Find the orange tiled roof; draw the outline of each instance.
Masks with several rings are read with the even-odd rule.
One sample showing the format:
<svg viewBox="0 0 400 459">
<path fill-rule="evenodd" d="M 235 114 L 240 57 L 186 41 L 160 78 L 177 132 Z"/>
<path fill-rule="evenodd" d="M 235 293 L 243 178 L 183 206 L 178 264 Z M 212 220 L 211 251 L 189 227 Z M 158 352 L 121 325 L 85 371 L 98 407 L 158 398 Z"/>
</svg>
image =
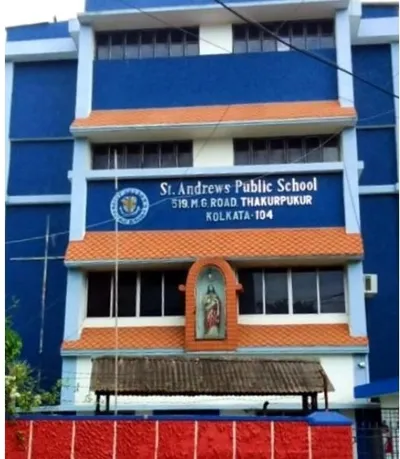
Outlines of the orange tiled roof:
<svg viewBox="0 0 400 459">
<path fill-rule="evenodd" d="M 75 119 L 72 125 L 72 129 L 81 128 L 91 128 L 111 126 L 147 126 L 193 124 L 197 124 L 241 122 L 258 122 L 263 121 L 267 122 L 284 120 L 333 118 L 356 118 L 356 113 L 353 107 L 341 107 L 338 101 L 315 101 L 311 102 L 272 103 L 262 104 L 251 104 L 220 106 L 204 106 L 169 108 L 121 110 L 95 110 L 86 118 Z"/>
<path fill-rule="evenodd" d="M 311 325 L 273 325 L 265 326 L 239 325 L 239 348 L 254 347 L 297 347 L 328 346 L 364 346 L 368 344 L 367 337 L 350 337 L 348 325 L 344 324 L 316 324 Z M 118 349 L 178 349 L 184 347 L 184 327 L 120 327 L 118 333 Z M 110 350 L 115 348 L 115 328 L 85 328 L 82 332 L 81 339 L 74 341 L 64 341 L 62 350 Z"/>
<path fill-rule="evenodd" d="M 361 234 L 347 234 L 343 228 L 329 228 L 327 229 L 281 229 L 259 230 L 216 230 L 178 231 L 118 232 L 118 256 L 120 260 L 158 260 L 173 259 L 177 260 L 196 259 L 204 257 L 222 257 L 230 259 L 239 258 L 260 258 L 326 256 L 360 256 L 363 252 Z M 66 261 L 91 261 L 114 260 L 116 255 L 116 232 L 87 232 L 83 240 L 70 242 L 67 250 Z"/>
</svg>

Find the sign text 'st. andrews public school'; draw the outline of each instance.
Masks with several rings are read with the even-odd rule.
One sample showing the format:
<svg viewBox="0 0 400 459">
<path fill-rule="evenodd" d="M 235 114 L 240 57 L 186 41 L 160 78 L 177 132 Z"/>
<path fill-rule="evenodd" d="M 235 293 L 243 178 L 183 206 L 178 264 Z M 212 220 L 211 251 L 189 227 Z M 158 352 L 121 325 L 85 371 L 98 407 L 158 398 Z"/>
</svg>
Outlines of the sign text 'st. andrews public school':
<svg viewBox="0 0 400 459">
<path fill-rule="evenodd" d="M 88 185 L 87 222 L 88 230 L 101 231 L 114 229 L 116 221 L 121 230 L 176 230 L 199 229 L 268 228 L 286 227 L 290 228 L 340 226 L 344 226 L 342 176 L 338 174 L 321 175 L 246 177 L 215 177 L 209 178 L 128 180 L 120 181 L 117 193 L 112 182 L 93 182 Z"/>
</svg>

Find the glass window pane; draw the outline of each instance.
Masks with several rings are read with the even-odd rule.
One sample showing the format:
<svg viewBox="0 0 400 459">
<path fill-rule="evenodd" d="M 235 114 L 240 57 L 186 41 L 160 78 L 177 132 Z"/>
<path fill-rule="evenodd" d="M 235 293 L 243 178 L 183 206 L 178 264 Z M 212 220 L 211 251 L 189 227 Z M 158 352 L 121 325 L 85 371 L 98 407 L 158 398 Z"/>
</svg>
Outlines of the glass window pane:
<svg viewBox="0 0 400 459">
<path fill-rule="evenodd" d="M 248 30 L 248 51 L 251 52 L 260 52 L 261 50 L 261 34 L 260 29 L 256 26 L 249 25 Z"/>
<path fill-rule="evenodd" d="M 160 317 L 162 312 L 161 309 L 161 297 L 162 291 L 161 282 L 162 276 L 160 272 L 148 271 L 143 271 L 140 275 L 140 316 L 145 317 Z"/>
<path fill-rule="evenodd" d="M 197 43 L 186 43 L 185 46 L 184 52 L 185 56 L 195 56 L 199 55 L 199 44 Z"/>
<path fill-rule="evenodd" d="M 179 285 L 185 285 L 186 283 L 187 271 L 183 270 L 177 271 L 165 271 L 164 276 L 164 312 L 165 316 L 185 316 L 185 294 L 179 291 Z"/>
<path fill-rule="evenodd" d="M 143 167 L 146 168 L 156 168 L 160 167 L 160 163 L 159 144 L 155 143 L 147 143 L 145 144 L 144 144 Z"/>
<path fill-rule="evenodd" d="M 288 280 L 287 271 L 265 272 L 266 300 L 266 314 L 288 314 L 289 311 L 288 306 Z"/>
<path fill-rule="evenodd" d="M 334 28 L 333 21 L 324 21 L 320 23 L 320 47 L 323 48 L 335 48 L 334 32 Z"/>
<path fill-rule="evenodd" d="M 267 164 L 268 162 L 268 154 L 266 140 L 264 139 L 257 139 L 252 142 L 253 156 L 253 164 Z"/>
<path fill-rule="evenodd" d="M 287 43 L 290 43 L 290 35 L 289 24 L 284 24 L 284 25 L 278 28 L 278 36 Z M 290 47 L 287 45 L 278 41 L 277 44 L 277 50 L 280 51 L 290 51 Z"/>
<path fill-rule="evenodd" d="M 113 314 L 114 318 L 116 314 L 116 306 L 115 302 L 118 298 L 118 317 L 134 317 L 136 313 L 136 272 L 124 271 L 120 271 L 118 274 L 118 297 L 114 295 L 113 308 L 112 306 Z M 114 274 L 114 280 L 116 277 Z M 114 286 L 114 292 L 115 290 L 115 284 Z"/>
<path fill-rule="evenodd" d="M 154 40 L 154 32 L 152 31 L 142 31 L 141 34 L 140 56 L 142 58 L 150 58 L 154 57 L 154 47 L 155 49 Z"/>
<path fill-rule="evenodd" d="M 192 152 L 179 152 L 178 155 L 178 167 L 192 167 L 193 165 L 193 156 Z"/>
<path fill-rule="evenodd" d="M 155 50 L 155 57 L 167 57 L 169 54 L 169 31 L 167 30 L 158 30 L 160 31 L 156 31 L 156 36 L 155 41 L 156 39 Z"/>
<path fill-rule="evenodd" d="M 249 165 L 251 164 L 250 153 L 245 151 L 236 151 L 234 155 L 234 164 L 237 165 Z"/>
<path fill-rule="evenodd" d="M 322 153 L 320 143 L 320 138 L 316 137 L 314 138 L 307 138 L 305 141 L 306 149 L 305 156 L 306 154 L 305 161 L 309 163 L 321 162 L 322 160 Z"/>
<path fill-rule="evenodd" d="M 322 21 L 320 24 L 320 28 L 322 36 L 323 35 L 329 35 L 333 36 L 334 34 L 334 25 L 333 21 L 329 20 L 327 21 Z"/>
<path fill-rule="evenodd" d="M 320 37 L 320 48 L 325 49 L 331 49 L 335 48 L 335 41 L 333 36 L 328 36 L 324 35 Z"/>
<path fill-rule="evenodd" d="M 178 142 L 176 143 L 177 155 L 178 167 L 191 167 L 194 165 L 193 164 L 192 141 L 185 141 L 183 142 Z"/>
<path fill-rule="evenodd" d="M 124 58 L 124 34 L 122 33 L 114 33 L 112 34 L 111 35 L 111 50 L 110 57 L 111 59 L 120 60 Z"/>
<path fill-rule="evenodd" d="M 95 145 L 97 146 L 93 146 L 92 167 L 94 169 L 109 169 L 110 165 L 109 160 L 109 155 L 108 146 L 106 145 Z"/>
<path fill-rule="evenodd" d="M 344 274 L 342 269 L 338 269 L 336 270 L 320 270 L 319 275 L 319 285 L 320 295 L 321 313 L 345 313 L 344 279 Z"/>
<path fill-rule="evenodd" d="M 269 35 L 265 32 L 263 33 L 262 44 L 262 50 L 265 52 L 272 52 L 277 51 L 277 43 L 275 38 Z"/>
<path fill-rule="evenodd" d="M 175 29 L 171 31 L 171 41 L 170 56 L 177 57 L 183 56 L 183 50 L 184 34 L 181 30 L 177 30 Z"/>
<path fill-rule="evenodd" d="M 326 140 L 322 142 L 323 156 L 323 161 L 325 162 L 340 161 L 339 148 L 338 144 L 337 139 L 333 138 L 335 139 Z"/>
<path fill-rule="evenodd" d="M 280 139 L 274 139 L 270 141 L 270 148 L 269 163 L 274 164 L 280 164 L 285 163 L 285 156 L 284 141 Z"/>
<path fill-rule="evenodd" d="M 113 168 L 121 169 L 126 168 L 126 157 L 123 145 L 117 145 L 110 145 L 109 149 L 110 153 L 110 169 L 115 169 Z"/>
<path fill-rule="evenodd" d="M 243 287 L 243 291 L 239 297 L 239 314 L 263 314 L 263 304 L 262 281 L 263 275 L 262 270 L 240 270 L 238 273 L 239 281 Z"/>
<path fill-rule="evenodd" d="M 87 308 L 87 317 L 110 317 L 111 285 L 112 272 L 92 272 L 88 274 L 88 285 Z"/>
<path fill-rule="evenodd" d="M 247 34 L 247 30 L 248 26 L 245 24 L 236 24 L 238 25 L 233 25 L 233 37 L 234 41 L 239 40 L 246 40 Z"/>
<path fill-rule="evenodd" d="M 126 59 L 135 59 L 139 58 L 139 32 L 129 32 L 126 37 L 126 41 L 125 56 Z"/>
<path fill-rule="evenodd" d="M 247 42 L 244 40 L 236 40 L 234 41 L 233 52 L 236 53 L 246 53 L 247 51 Z"/>
<path fill-rule="evenodd" d="M 319 40 L 318 28 L 318 24 L 313 22 L 311 22 L 306 24 L 306 45 L 307 49 L 317 49 L 320 47 Z"/>
<path fill-rule="evenodd" d="M 300 22 L 294 22 L 296 23 L 292 23 L 291 30 L 292 28 L 292 38 L 291 40 L 293 45 L 301 49 L 305 49 L 306 45 L 305 41 L 304 24 Z"/>
<path fill-rule="evenodd" d="M 199 43 L 199 30 L 200 29 L 191 27 L 192 28 L 185 27 L 184 30 L 186 31 L 185 36 L 185 42 L 188 43 Z"/>
<path fill-rule="evenodd" d="M 287 159 L 288 163 L 299 163 L 304 162 L 305 158 L 302 149 L 302 139 L 300 138 L 292 138 L 287 140 Z"/>
<path fill-rule="evenodd" d="M 192 56 L 199 55 L 199 32 L 198 28 L 185 28 L 186 32 L 185 37 L 184 54 L 187 56 Z"/>
<path fill-rule="evenodd" d="M 142 166 L 142 151 L 141 144 L 128 144 L 127 147 L 127 156 L 126 158 L 127 168 L 141 168 Z"/>
<path fill-rule="evenodd" d="M 100 60 L 104 60 L 109 59 L 109 35 L 107 34 L 99 34 L 96 36 L 97 50 L 97 59 Z"/>
<path fill-rule="evenodd" d="M 166 142 L 162 144 L 161 145 L 161 167 L 177 167 L 177 155 L 175 149 L 175 144 L 173 143 Z"/>
<path fill-rule="evenodd" d="M 293 314 L 313 314 L 318 312 L 317 293 L 317 280 L 316 271 L 298 270 L 293 270 L 292 275 L 293 308 Z"/>
</svg>

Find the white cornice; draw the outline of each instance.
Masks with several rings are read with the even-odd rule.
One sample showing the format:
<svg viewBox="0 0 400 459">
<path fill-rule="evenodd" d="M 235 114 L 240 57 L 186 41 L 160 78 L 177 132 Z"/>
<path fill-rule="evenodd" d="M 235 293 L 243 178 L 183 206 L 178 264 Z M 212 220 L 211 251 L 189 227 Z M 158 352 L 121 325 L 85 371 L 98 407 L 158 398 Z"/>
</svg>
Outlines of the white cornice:
<svg viewBox="0 0 400 459">
<path fill-rule="evenodd" d="M 13 62 L 27 62 L 53 60 L 62 60 L 77 59 L 77 48 L 73 38 L 55 38 L 53 39 L 29 40 L 8 42 L 6 43 L 5 56 L 6 61 Z"/>
</svg>

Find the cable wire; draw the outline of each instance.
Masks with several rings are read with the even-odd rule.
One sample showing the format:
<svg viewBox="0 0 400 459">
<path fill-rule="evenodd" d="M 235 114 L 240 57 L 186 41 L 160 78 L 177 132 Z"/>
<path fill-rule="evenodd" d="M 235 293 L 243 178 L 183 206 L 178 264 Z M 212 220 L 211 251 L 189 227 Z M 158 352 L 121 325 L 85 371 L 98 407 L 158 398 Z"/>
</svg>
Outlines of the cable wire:
<svg viewBox="0 0 400 459">
<path fill-rule="evenodd" d="M 378 90 L 392 97 L 399 99 L 398 95 L 344 68 L 332 61 L 309 51 L 298 47 L 284 40 L 275 33 L 266 27 L 264 25 L 245 16 L 226 4 L 221 0 L 213 0 L 222 7 L 243 21 L 249 24 L 257 27 L 265 32 L 279 42 L 290 48 L 298 52 L 336 69 Z"/>
</svg>

